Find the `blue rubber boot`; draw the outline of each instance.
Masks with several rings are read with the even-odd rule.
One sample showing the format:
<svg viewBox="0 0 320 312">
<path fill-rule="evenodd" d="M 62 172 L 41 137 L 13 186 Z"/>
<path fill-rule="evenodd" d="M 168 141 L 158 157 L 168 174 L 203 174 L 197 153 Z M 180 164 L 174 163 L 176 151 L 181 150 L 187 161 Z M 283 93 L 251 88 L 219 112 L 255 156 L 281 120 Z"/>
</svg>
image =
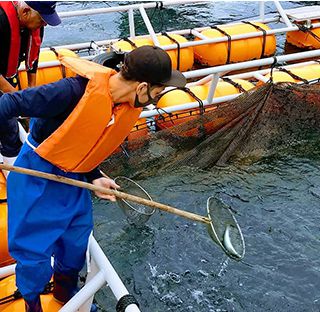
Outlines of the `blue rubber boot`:
<svg viewBox="0 0 320 312">
<path fill-rule="evenodd" d="M 40 296 L 37 296 L 35 300 L 29 301 L 25 300 L 25 311 L 28 312 L 43 312 L 40 299 Z"/>
<path fill-rule="evenodd" d="M 53 296 L 55 300 L 62 304 L 64 304 L 68 302 L 79 290 L 78 285 L 78 274 L 72 274 L 68 275 L 55 272 L 53 278 L 54 285 L 53 292 Z M 90 311 L 91 312 L 98 312 L 97 308 L 95 304 L 92 304 Z"/>
</svg>

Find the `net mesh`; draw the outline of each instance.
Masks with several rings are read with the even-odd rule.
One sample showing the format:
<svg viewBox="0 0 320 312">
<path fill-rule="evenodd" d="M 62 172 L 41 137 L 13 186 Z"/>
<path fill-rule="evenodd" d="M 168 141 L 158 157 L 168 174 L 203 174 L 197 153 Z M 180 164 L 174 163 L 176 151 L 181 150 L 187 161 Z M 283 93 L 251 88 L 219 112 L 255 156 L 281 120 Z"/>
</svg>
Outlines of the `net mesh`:
<svg viewBox="0 0 320 312">
<path fill-rule="evenodd" d="M 211 221 L 211 225 L 208 225 L 208 231 L 211 237 L 224 251 L 227 255 L 234 259 L 239 260 L 244 256 L 245 251 L 245 247 L 243 237 L 240 229 L 237 222 L 232 213 L 230 209 L 223 201 L 219 199 L 211 196 L 208 200 L 207 207 L 208 216 L 210 217 Z"/>
<path fill-rule="evenodd" d="M 313 131 L 320 132 L 320 84 L 306 85 L 299 85 L 284 83 L 274 84 L 268 83 L 243 94 L 234 100 L 217 106 L 201 115 L 194 116 L 189 120 L 154 133 L 150 133 L 128 141 L 123 146 L 125 152 L 121 151 L 114 154 L 101 165 L 106 172 L 112 170 L 112 174 L 125 174 L 129 176 L 148 176 L 165 169 L 172 169 L 181 166 L 192 166 L 203 169 L 208 169 L 215 165 L 223 165 L 236 158 L 250 157 L 255 159 L 268 155 L 278 149 L 304 139 Z"/>
<path fill-rule="evenodd" d="M 144 225 L 155 211 L 155 209 L 138 203 L 125 200 L 121 199 L 117 199 L 118 204 L 124 213 L 127 219 L 128 223 L 139 227 Z M 121 187 L 120 191 L 133 195 L 140 197 L 145 199 L 152 200 L 149 194 L 139 185 L 135 182 L 128 178 L 121 176 L 115 177 L 115 182 Z"/>
</svg>

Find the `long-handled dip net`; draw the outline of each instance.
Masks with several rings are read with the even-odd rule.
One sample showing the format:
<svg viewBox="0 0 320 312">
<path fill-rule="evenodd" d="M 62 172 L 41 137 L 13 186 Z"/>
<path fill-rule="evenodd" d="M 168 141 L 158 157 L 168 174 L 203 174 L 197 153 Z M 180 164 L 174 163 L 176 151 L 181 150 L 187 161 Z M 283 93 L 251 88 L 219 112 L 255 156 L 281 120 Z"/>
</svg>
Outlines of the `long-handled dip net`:
<svg viewBox="0 0 320 312">
<path fill-rule="evenodd" d="M 120 199 L 122 208 L 132 224 L 138 223 L 140 225 L 148 220 L 153 213 L 154 208 L 175 214 L 191 220 L 201 222 L 207 225 L 209 233 L 214 242 L 218 244 L 228 256 L 235 260 L 240 260 L 244 257 L 245 249 L 244 242 L 240 228 L 231 211 L 228 207 L 222 204 L 216 205 L 212 199 L 208 199 L 208 214 L 206 217 L 182 210 L 144 198 L 122 192 L 93 185 L 93 184 L 38 171 L 4 164 L 0 164 L 0 169 L 34 176 L 91 190 L 103 193 L 109 195 L 113 195 Z M 118 183 L 123 182 L 127 183 L 128 188 L 142 189 L 136 182 L 126 178 L 122 177 L 116 180 Z M 151 210 L 146 210 L 141 206 L 146 206 L 152 208 Z M 143 190 L 143 196 L 146 196 L 147 192 Z M 217 212 L 217 216 L 212 215 Z M 221 218 L 219 221 L 217 218 Z"/>
<path fill-rule="evenodd" d="M 155 212 L 155 208 L 149 206 L 143 205 L 139 203 L 127 201 L 126 199 L 118 199 L 117 203 L 124 213 L 127 219 L 128 223 L 129 223 L 138 227 L 143 226 L 153 214 Z M 153 201 L 151 197 L 144 188 L 134 181 L 126 177 L 122 176 L 119 176 L 114 179 L 117 184 L 121 186 L 121 190 L 129 194 L 137 196 L 144 199 Z"/>
<path fill-rule="evenodd" d="M 144 225 L 153 214 L 156 208 L 163 210 L 167 212 L 176 214 L 194 221 L 198 221 L 206 224 L 210 236 L 217 245 L 231 258 L 238 261 L 244 257 L 245 251 L 245 244 L 241 230 L 239 225 L 230 208 L 222 200 L 215 197 L 210 197 L 207 201 L 207 215 L 206 217 L 185 211 L 166 205 L 160 204 L 155 202 L 151 205 L 146 205 L 146 202 L 131 201 L 130 199 L 119 199 L 117 202 L 124 213 L 129 223 L 138 226 Z M 114 179 L 120 185 L 122 191 L 145 199 L 152 200 L 151 197 L 144 188 L 142 188 L 139 184 L 128 178 L 121 176 Z"/>
</svg>

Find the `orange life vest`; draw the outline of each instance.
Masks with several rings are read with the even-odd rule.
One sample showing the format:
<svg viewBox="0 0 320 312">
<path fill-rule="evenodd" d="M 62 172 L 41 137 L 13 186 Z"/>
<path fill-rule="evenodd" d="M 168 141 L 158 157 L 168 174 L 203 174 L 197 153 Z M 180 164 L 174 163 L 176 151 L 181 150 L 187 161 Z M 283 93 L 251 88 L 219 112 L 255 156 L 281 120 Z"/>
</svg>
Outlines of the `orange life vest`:
<svg viewBox="0 0 320 312">
<path fill-rule="evenodd" d="M 60 57 L 60 62 L 65 66 L 81 76 L 88 78 L 89 80 L 84 94 L 72 112 L 59 128 L 54 132 L 35 149 L 36 153 L 61 169 L 68 172 L 87 172 L 93 169 L 109 156 L 124 140 L 128 135 L 137 121 L 142 110 L 141 108 L 133 108 L 126 102 L 114 107 L 109 89 L 109 78 L 117 72 L 90 61 L 71 57 Z"/>
<path fill-rule="evenodd" d="M 15 7 L 15 2 L 8 1 L 0 2 L 0 6 L 4 11 L 7 16 L 10 25 L 11 35 L 9 56 L 7 68 L 7 72 L 5 74 L 5 78 L 10 78 L 14 76 L 17 72 L 19 64 L 19 59 L 21 40 L 20 29 L 20 25 L 19 21 Z M 34 63 L 38 58 L 41 42 L 40 29 L 35 29 L 37 30 L 29 31 L 29 37 L 27 49 L 25 52 L 26 58 L 25 63 L 27 70 L 32 69 Z"/>
</svg>

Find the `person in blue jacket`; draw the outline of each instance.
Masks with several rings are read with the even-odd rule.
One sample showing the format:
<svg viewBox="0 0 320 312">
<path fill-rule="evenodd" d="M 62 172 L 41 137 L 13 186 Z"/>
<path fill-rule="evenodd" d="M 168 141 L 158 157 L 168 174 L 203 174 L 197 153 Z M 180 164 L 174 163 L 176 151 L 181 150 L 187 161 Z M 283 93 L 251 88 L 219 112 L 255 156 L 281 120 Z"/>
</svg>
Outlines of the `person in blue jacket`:
<svg viewBox="0 0 320 312">
<path fill-rule="evenodd" d="M 36 84 L 36 74 L 38 67 L 38 63 L 40 48 L 44 33 L 44 27 L 47 25 L 55 26 L 59 25 L 61 21 L 55 10 L 56 5 L 56 1 L 0 1 L 0 8 L 0 93 L 15 92 L 15 88 L 18 83 L 17 74 L 19 65 L 23 61 L 25 62 L 28 81 L 28 86 L 33 88 Z M 19 137 L 19 130 L 18 123 L 16 118 L 12 118 L 6 125 L 0 124 L 0 150 L 4 163 L 13 164 L 18 154 L 22 144 Z"/>
<path fill-rule="evenodd" d="M 54 297 L 63 303 L 69 300 L 77 288 L 78 273 L 84 265 L 88 239 L 93 227 L 91 198 L 88 190 L 31 176 L 11 172 L 8 177 L 8 237 L 10 253 L 17 262 L 16 271 L 16 283 L 26 303 L 26 312 L 38 312 L 42 311 L 39 295 L 54 272 Z M 92 183 L 96 185 L 115 189 L 119 187 L 112 179 L 102 177 L 98 169 L 85 173 L 65 172 L 35 153 L 35 148 L 60 127 L 77 106 L 87 89 L 88 79 L 81 76 L 71 78 L 66 78 L 57 82 L 12 93 L 7 93 L 0 97 L 0 124 L 6 124 L 10 118 L 20 115 L 34 117 L 30 133 L 16 161 L 15 165 Z M 186 79 L 180 72 L 173 70 L 169 55 L 162 48 L 146 46 L 135 49 L 127 55 L 120 72 L 109 78 L 106 89 L 115 106 L 125 103 L 134 108 L 147 106 L 161 93 L 166 86 L 185 87 Z M 114 196 L 96 193 L 101 198 L 115 201 Z M 51 256 L 54 256 L 54 268 L 51 267 Z"/>
</svg>

